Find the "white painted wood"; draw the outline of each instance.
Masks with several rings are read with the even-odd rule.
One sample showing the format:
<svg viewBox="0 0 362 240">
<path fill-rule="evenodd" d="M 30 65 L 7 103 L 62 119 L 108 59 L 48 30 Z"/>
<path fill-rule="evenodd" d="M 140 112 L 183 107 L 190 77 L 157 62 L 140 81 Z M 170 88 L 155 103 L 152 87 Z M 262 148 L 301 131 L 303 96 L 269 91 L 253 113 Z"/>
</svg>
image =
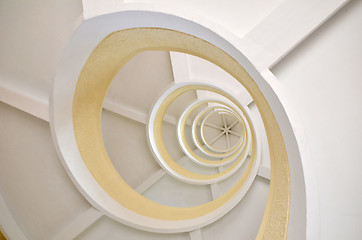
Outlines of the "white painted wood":
<svg viewBox="0 0 362 240">
<path fill-rule="evenodd" d="M 249 46 L 245 49 L 246 53 L 253 63 L 260 67 L 270 68 L 279 61 L 291 51 L 300 43 L 320 26 L 349 1 L 347 0 L 306 0 L 302 1 L 298 0 L 288 0 L 283 2 L 280 6 L 248 33 L 242 40 L 248 42 Z"/>
<path fill-rule="evenodd" d="M 3 197 L 1 193 L 0 194 L 0 227 L 5 236 L 8 240 L 27 240 L 27 239 L 23 232 L 14 218 L 11 212 L 8 208 L 4 198 Z"/>
<path fill-rule="evenodd" d="M 203 240 L 202 232 L 201 229 L 196 229 L 196 230 L 189 232 L 189 234 L 190 240 Z"/>
<path fill-rule="evenodd" d="M 99 212 L 99 211 L 92 207 L 88 209 L 88 210 L 72 221 L 64 228 L 54 236 L 51 240 L 68 240 L 73 239 L 76 237 L 92 225 L 97 221 L 103 216 L 103 213 Z"/>
</svg>

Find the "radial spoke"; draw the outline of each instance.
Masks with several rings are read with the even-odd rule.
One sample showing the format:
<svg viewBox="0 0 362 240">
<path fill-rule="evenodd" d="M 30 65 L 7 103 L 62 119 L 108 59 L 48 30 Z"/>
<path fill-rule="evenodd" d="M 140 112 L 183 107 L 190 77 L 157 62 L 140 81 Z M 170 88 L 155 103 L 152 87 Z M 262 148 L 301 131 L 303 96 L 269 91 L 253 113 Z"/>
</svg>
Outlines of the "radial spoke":
<svg viewBox="0 0 362 240">
<path fill-rule="evenodd" d="M 234 121 L 227 129 L 229 130 L 233 127 L 238 123 L 238 120 Z"/>
<path fill-rule="evenodd" d="M 230 147 L 230 143 L 229 132 L 227 131 L 225 132 L 226 136 L 226 141 L 227 149 L 231 148 Z"/>
<path fill-rule="evenodd" d="M 224 114 L 221 114 L 221 116 L 224 128 L 227 129 L 227 125 L 226 121 L 225 116 Z"/>
<path fill-rule="evenodd" d="M 224 135 L 224 131 L 222 132 L 215 137 L 210 143 L 209 141 L 209 145 L 212 145 L 214 143 L 220 138 Z"/>
<path fill-rule="evenodd" d="M 241 137 L 241 134 L 238 133 L 234 131 L 229 130 L 229 133 L 235 136 L 240 137 Z"/>
<path fill-rule="evenodd" d="M 223 130 L 223 128 L 218 126 L 211 123 L 206 123 L 203 125 L 219 130 Z"/>
</svg>

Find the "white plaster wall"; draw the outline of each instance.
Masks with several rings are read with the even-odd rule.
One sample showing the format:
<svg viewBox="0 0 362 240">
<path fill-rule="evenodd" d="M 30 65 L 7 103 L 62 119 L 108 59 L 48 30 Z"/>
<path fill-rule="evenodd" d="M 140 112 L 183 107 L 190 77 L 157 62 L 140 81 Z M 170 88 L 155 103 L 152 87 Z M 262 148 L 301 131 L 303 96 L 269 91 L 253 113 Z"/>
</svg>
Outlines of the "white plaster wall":
<svg viewBox="0 0 362 240">
<path fill-rule="evenodd" d="M 153 157 L 148 145 L 146 133 L 146 125 L 133 121 L 103 109 L 102 118 L 102 133 L 105 146 L 108 154 L 113 164 L 120 174 L 130 186 L 135 188 L 160 168 L 157 162 Z"/>
<path fill-rule="evenodd" d="M 193 185 L 182 182 L 169 175 L 166 175 L 163 177 L 149 189 L 145 191 L 143 195 L 148 198 L 163 205 L 179 207 L 190 207 L 206 203 L 212 200 L 211 193 L 209 185 Z"/>
<path fill-rule="evenodd" d="M 50 124 L 12 107 L 0 102 L 0 193 L 6 202 L 14 218 L 28 239 L 50 239 L 56 232 L 90 207 L 88 203 L 77 190 L 69 178 L 60 162 L 53 146 L 49 125 Z"/>
<path fill-rule="evenodd" d="M 362 1 L 352 1 L 276 66 L 271 70 L 287 89 L 305 129 L 307 139 L 313 158 L 319 191 L 321 226 L 321 234 L 320 239 L 361 239 L 362 233 L 362 174 L 362 127 L 361 123 L 362 115 L 362 49 L 361 45 L 362 39 Z"/>
<path fill-rule="evenodd" d="M 165 234 L 151 233 L 137 230 L 133 228 L 128 227 L 117 222 L 107 217 L 104 217 L 94 224 L 92 228 L 88 229 L 76 238 L 78 240 L 98 240 L 102 239 L 113 240 L 138 240 L 142 239 L 153 240 L 170 240 L 168 239 L 177 240 L 189 240 L 188 233 L 172 234 Z"/>
<path fill-rule="evenodd" d="M 255 239 L 264 214 L 264 211 L 269 191 L 269 181 L 259 177 L 256 177 L 251 187 L 240 203 L 231 211 L 225 216 L 214 223 L 203 228 L 203 236 L 205 240 L 217 240 L 221 239 L 225 240 L 244 239 Z"/>
<path fill-rule="evenodd" d="M 166 89 L 169 85 L 173 83 L 173 78 L 169 52 L 161 51 L 145 51 L 147 52 L 142 52 L 130 60 L 119 72 L 114 79 L 108 91 L 106 99 L 116 104 L 121 104 L 148 114 L 153 104 L 164 89 Z"/>
<path fill-rule="evenodd" d="M 285 0 L 229 0 L 226 2 L 222 2 L 218 0 L 125 0 L 124 3 L 140 3 L 164 5 L 174 8 L 182 9 L 207 19 L 223 27 L 241 38 L 254 27 L 276 8 L 276 7 Z"/>
<path fill-rule="evenodd" d="M 19 90 L 25 91 L 42 99 L 48 99 L 48 95 L 53 81 L 54 75 L 58 60 L 68 40 L 72 33 L 82 20 L 82 5 L 80 0 L 66 0 L 58 1 L 36 0 L 33 1 L 21 0 L 15 1 L 0 1 L 0 82 L 1 85 L 6 84 L 15 87 Z"/>
</svg>

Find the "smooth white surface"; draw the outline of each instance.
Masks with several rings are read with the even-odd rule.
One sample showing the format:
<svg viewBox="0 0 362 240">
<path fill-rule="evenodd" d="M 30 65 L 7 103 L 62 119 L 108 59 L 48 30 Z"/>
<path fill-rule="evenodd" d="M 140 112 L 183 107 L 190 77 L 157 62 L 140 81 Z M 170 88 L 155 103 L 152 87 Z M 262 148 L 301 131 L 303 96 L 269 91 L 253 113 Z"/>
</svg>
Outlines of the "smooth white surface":
<svg viewBox="0 0 362 240">
<path fill-rule="evenodd" d="M 267 16 L 281 4 L 284 0 L 229 0 L 224 3 L 217 0 L 124 0 L 125 5 L 132 5 L 132 3 L 143 5 L 151 4 L 157 7 L 161 7 L 179 9 L 201 17 L 213 22 L 218 25 L 227 30 L 234 33 L 237 37 L 242 37 L 252 29 Z"/>
<path fill-rule="evenodd" d="M 113 80 L 107 94 L 106 99 L 115 104 L 120 104 L 139 111 L 148 114 L 152 105 L 157 99 L 160 93 L 170 85 L 173 83 L 173 77 L 169 53 L 164 51 L 146 51 L 138 54 L 127 63 L 118 73 Z"/>
<path fill-rule="evenodd" d="M 72 221 L 64 228 L 53 237 L 52 236 L 51 240 L 56 240 L 73 239 L 90 227 L 103 216 L 103 214 L 97 210 L 92 207 L 89 208 L 89 209 L 80 215 L 75 219 Z"/>
<path fill-rule="evenodd" d="M 249 42 L 252 47 L 247 50 L 245 50 L 250 52 L 249 56 L 252 60 L 254 64 L 268 68 L 275 64 L 298 45 L 302 41 L 320 26 L 324 22 L 342 7 L 349 0 L 287 0 L 281 4 L 268 16 L 244 36 L 243 40 Z"/>
<path fill-rule="evenodd" d="M 189 240 L 189 233 L 169 234 L 163 234 L 155 233 L 140 231 L 122 224 L 111 219 L 106 217 L 103 217 L 90 228 L 76 238 L 76 240 L 98 240 L 102 239 L 109 240 L 138 240 L 142 239 L 149 240 Z"/>
<path fill-rule="evenodd" d="M 3 103 L 0 103 L 0 130 L 1 134 L 0 143 L 0 191 L 7 205 L 19 227 L 28 239 L 50 239 L 59 229 L 66 225 L 80 214 L 87 210 L 90 206 L 73 185 L 60 162 L 53 146 L 51 135 L 48 123 Z"/>
<path fill-rule="evenodd" d="M 48 109 L 49 105 L 47 100 L 38 98 L 35 96 L 31 95 L 26 92 L 22 92 L 13 87 L 6 85 L 2 85 L 0 88 L 0 101 L 8 104 L 23 111 L 31 114 L 37 117 L 46 121 L 49 121 L 49 111 Z"/>
<path fill-rule="evenodd" d="M 203 228 L 202 230 L 203 236 L 205 240 L 217 240 L 221 239 L 225 240 L 244 239 L 255 239 L 257 233 L 262 219 L 269 189 L 269 181 L 262 179 L 264 178 L 257 177 L 250 189 L 243 199 L 233 210 L 218 221 Z"/>
<path fill-rule="evenodd" d="M 14 218 L 7 205 L 0 191 L 0 229 L 1 233 L 5 234 L 6 239 L 12 239 L 27 240 L 27 239 L 22 230 Z"/>
<path fill-rule="evenodd" d="M 191 240 L 203 240 L 202 233 L 201 229 L 196 229 L 198 230 L 195 230 L 189 233 L 190 239 Z"/>
<path fill-rule="evenodd" d="M 103 110 L 102 115 L 102 134 L 105 147 L 109 157 L 118 172 L 129 185 L 134 188 L 143 182 L 147 177 L 155 172 L 160 168 L 157 163 L 153 158 L 152 154 L 148 146 L 146 134 L 146 129 L 145 125 L 120 116 L 106 110 Z"/>
<path fill-rule="evenodd" d="M 40 0 L 34 1 L 19 0 L 15 1 L 0 1 L 0 30 L 1 34 L 0 41 L 0 81 L 9 85 L 21 92 L 25 92 L 40 99 L 48 99 L 58 61 L 71 35 L 82 19 L 82 4 L 80 0 L 66 0 L 56 1 Z"/>
<path fill-rule="evenodd" d="M 361 220 L 362 216 L 362 179 L 361 175 L 362 167 L 361 155 L 362 131 L 361 123 L 362 113 L 362 83 L 361 79 L 362 73 L 362 53 L 361 49 L 362 35 L 361 27 L 362 23 L 362 1 L 354 1 L 345 6 L 342 10 L 331 19 L 272 70 L 287 90 L 298 112 L 306 133 L 306 141 L 311 151 L 313 158 L 310 166 L 315 168 L 317 179 L 318 194 L 320 199 L 321 234 L 318 239 L 360 239 L 362 232 Z"/>
</svg>

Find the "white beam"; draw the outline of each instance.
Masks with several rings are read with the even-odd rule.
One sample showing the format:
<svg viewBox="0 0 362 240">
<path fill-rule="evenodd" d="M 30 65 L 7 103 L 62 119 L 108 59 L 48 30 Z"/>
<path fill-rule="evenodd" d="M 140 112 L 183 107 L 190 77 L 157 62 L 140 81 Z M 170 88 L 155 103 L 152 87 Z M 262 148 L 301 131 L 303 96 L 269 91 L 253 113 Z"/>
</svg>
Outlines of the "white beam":
<svg viewBox="0 0 362 240">
<path fill-rule="evenodd" d="M 6 85 L 0 85 L 0 101 L 10 105 L 34 116 L 46 121 L 49 121 L 48 100 L 41 99 L 27 93 Z"/>
<path fill-rule="evenodd" d="M 75 238 L 84 231 L 92 225 L 97 221 L 103 216 L 103 213 L 99 212 L 99 211 L 92 207 L 72 221 L 64 228 L 53 237 L 52 240 L 62 240 L 73 239 Z"/>
<path fill-rule="evenodd" d="M 136 191 L 141 194 L 145 192 L 148 189 L 154 184 L 158 181 L 165 175 L 166 175 L 166 173 L 162 168 L 158 170 L 150 176 L 143 182 L 135 188 L 135 192 Z M 178 164 L 182 166 L 188 159 L 185 155 L 184 157 L 177 161 Z"/>
<path fill-rule="evenodd" d="M 28 240 L 27 239 L 23 232 L 17 223 L 12 214 L 10 210 L 9 210 L 5 201 L 0 192 L 0 227 L 4 235 L 7 239 L 26 240 Z"/>
<path fill-rule="evenodd" d="M 270 172 L 270 168 L 264 166 L 260 166 L 258 171 L 257 175 L 264 178 L 265 179 L 270 180 L 271 173 Z"/>
<path fill-rule="evenodd" d="M 17 90 L 12 87 L 4 85 L 0 85 L 0 101 L 19 109 L 27 113 L 46 121 L 49 121 L 49 104 L 48 99 L 41 99 L 22 91 Z M 116 104 L 109 101 L 105 100 L 103 108 L 107 110 L 118 114 L 129 119 L 136 121 L 143 124 L 147 124 L 147 113 L 141 111 L 118 103 Z M 177 123 L 177 118 L 173 116 L 165 114 L 164 121 L 174 125 Z M 191 125 L 190 119 L 186 124 Z"/>
<path fill-rule="evenodd" d="M 256 66 L 260 68 L 270 68 L 279 61 L 291 51 L 300 43 L 312 33 L 348 2 L 348 0 L 306 0 L 302 1 L 298 0 L 286 0 L 274 11 L 247 34 L 246 34 L 242 40 L 245 44 L 244 49 L 247 55 Z"/>
<path fill-rule="evenodd" d="M 143 193 L 164 176 L 166 175 L 166 172 L 162 169 L 160 169 L 154 173 L 138 186 L 134 190 L 141 194 Z"/>
<path fill-rule="evenodd" d="M 221 196 L 224 193 L 222 193 L 219 185 L 217 184 L 219 183 L 212 183 L 214 184 L 210 184 L 211 193 L 212 197 L 212 200 L 214 200 Z"/>
<path fill-rule="evenodd" d="M 135 109 L 128 106 L 124 105 L 118 103 L 116 104 L 110 101 L 106 100 L 105 99 L 103 106 L 103 108 L 107 110 L 132 120 L 136 121 L 140 123 L 145 124 L 147 123 L 147 114 L 141 111 Z"/>
<path fill-rule="evenodd" d="M 212 145 L 214 143 L 224 135 L 224 132 L 219 133 L 216 137 L 215 135 L 214 139 L 209 142 L 209 145 Z"/>
<path fill-rule="evenodd" d="M 175 83 L 179 83 L 186 82 L 190 81 L 189 69 L 187 61 L 186 54 L 177 52 L 170 52 L 170 55 L 172 70 Z"/>
<path fill-rule="evenodd" d="M 218 126 L 211 123 L 206 123 L 206 121 L 204 125 L 215 129 L 223 131 L 223 128 Z"/>
<path fill-rule="evenodd" d="M 201 229 L 196 229 L 196 230 L 189 232 L 189 234 L 190 240 L 203 240 L 203 238 L 202 234 Z"/>
</svg>

